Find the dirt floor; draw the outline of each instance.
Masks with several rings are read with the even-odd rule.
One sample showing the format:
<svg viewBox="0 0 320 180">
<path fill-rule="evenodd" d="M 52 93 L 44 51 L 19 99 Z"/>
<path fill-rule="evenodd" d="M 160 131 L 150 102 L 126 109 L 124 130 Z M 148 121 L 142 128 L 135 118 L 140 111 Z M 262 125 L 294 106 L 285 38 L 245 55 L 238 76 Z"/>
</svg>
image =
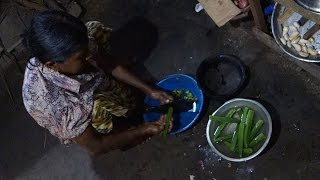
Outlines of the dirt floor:
<svg viewBox="0 0 320 180">
<path fill-rule="evenodd" d="M 320 83 L 303 70 L 290 62 L 285 58 L 269 49 L 260 42 L 251 34 L 250 23 L 235 28 L 228 25 L 221 28 L 216 28 L 206 14 L 194 12 L 195 0 L 189 1 L 166 0 L 134 1 L 89 0 L 82 2 L 87 11 L 83 21 L 98 20 L 115 29 L 119 28 L 129 20 L 137 16 L 142 16 L 148 19 L 156 28 L 158 33 L 156 46 L 149 55 L 135 61 L 146 66 L 141 71 L 146 71 L 156 79 L 160 79 L 170 74 L 177 73 L 184 73 L 194 75 L 198 66 L 205 58 L 223 53 L 236 55 L 240 57 L 250 69 L 250 79 L 248 85 L 239 96 L 257 99 L 263 103 L 272 114 L 274 131 L 270 144 L 265 152 L 256 158 L 247 162 L 239 163 L 233 163 L 222 159 L 210 149 L 205 136 L 205 130 L 209 115 L 224 102 L 214 100 L 210 100 L 209 105 L 204 114 L 192 128 L 185 132 L 171 137 L 166 141 L 161 138 L 154 138 L 148 143 L 136 147 L 125 152 L 116 151 L 98 158 L 93 158 L 76 145 L 62 145 L 58 140 L 36 124 L 29 116 L 24 109 L 21 100 L 21 81 L 22 77 L 15 65 L 7 70 L 6 76 L 13 92 L 15 103 L 11 101 L 2 84 L 0 90 L 0 100 L 1 104 L 0 115 L 0 180 L 9 179 L 137 179 L 155 180 L 176 179 L 189 179 L 190 175 L 200 180 L 219 179 L 320 179 L 320 124 L 318 112 L 320 112 Z M 130 40 L 123 39 L 125 46 L 132 45 Z M 21 62 L 27 57 L 20 56 Z M 141 43 L 147 43 L 142 38 Z"/>
</svg>

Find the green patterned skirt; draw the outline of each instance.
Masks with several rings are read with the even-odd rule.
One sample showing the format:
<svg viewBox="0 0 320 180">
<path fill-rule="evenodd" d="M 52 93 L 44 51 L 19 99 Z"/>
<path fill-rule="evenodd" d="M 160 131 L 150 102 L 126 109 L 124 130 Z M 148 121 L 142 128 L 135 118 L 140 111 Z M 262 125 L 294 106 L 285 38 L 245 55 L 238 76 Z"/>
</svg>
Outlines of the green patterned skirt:
<svg viewBox="0 0 320 180">
<path fill-rule="evenodd" d="M 102 90 L 94 94 L 94 104 L 92 114 L 92 125 L 98 132 L 103 133 L 109 133 L 113 128 L 113 121 L 118 119 L 127 117 L 129 111 L 133 110 L 135 107 L 136 101 L 135 97 L 132 93 L 131 88 L 121 82 L 117 81 L 112 76 L 107 76 L 107 87 L 103 87 L 106 91 Z M 106 52 L 110 51 L 110 39 L 112 30 L 106 27 L 101 23 L 97 21 L 92 21 L 87 23 L 86 24 L 89 38 L 93 43 L 95 47 L 102 48 Z"/>
</svg>

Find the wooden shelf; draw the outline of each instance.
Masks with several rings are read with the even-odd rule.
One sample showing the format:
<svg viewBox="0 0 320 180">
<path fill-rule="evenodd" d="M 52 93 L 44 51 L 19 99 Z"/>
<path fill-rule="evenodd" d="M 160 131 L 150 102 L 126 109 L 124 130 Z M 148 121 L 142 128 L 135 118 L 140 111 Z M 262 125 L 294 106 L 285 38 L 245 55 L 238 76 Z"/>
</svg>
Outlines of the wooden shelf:
<svg viewBox="0 0 320 180">
<path fill-rule="evenodd" d="M 293 0 L 275 0 L 275 1 L 288 8 L 289 8 L 305 17 L 306 18 L 313 21 L 318 24 L 320 24 L 320 14 L 312 12 L 312 11 L 307 10 L 299 5 Z"/>
</svg>

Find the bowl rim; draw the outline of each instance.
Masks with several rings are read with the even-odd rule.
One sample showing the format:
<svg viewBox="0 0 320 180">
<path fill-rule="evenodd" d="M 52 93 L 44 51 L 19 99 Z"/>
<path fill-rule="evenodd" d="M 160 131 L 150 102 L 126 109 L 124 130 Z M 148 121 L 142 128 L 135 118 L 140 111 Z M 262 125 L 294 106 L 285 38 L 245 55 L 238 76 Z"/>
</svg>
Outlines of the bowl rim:
<svg viewBox="0 0 320 180">
<path fill-rule="evenodd" d="M 266 114 L 268 123 L 269 125 L 269 130 L 267 136 L 267 137 L 264 143 L 260 148 L 260 149 L 253 154 L 247 157 L 243 158 L 232 158 L 227 156 L 222 153 L 217 149 L 215 147 L 214 143 L 212 143 L 210 136 L 210 126 L 212 121 L 209 119 L 206 129 L 206 132 L 207 140 L 210 146 L 214 151 L 216 153 L 221 157 L 227 160 L 235 162 L 241 162 L 250 160 L 256 157 L 265 149 L 269 142 L 271 137 L 272 131 L 272 120 L 270 115 L 266 108 L 261 104 L 258 102 L 254 100 L 242 98 L 235 98 L 226 102 L 211 114 L 214 115 L 221 109 L 221 108 L 230 103 L 238 101 L 244 101 L 252 103 L 256 105 L 260 108 L 262 109 L 262 111 Z"/>
<path fill-rule="evenodd" d="M 196 85 L 195 87 L 198 92 L 199 90 L 200 97 L 197 97 L 199 101 L 198 100 L 197 105 L 199 105 L 199 109 L 198 109 L 193 113 L 197 113 L 196 115 L 190 123 L 182 128 L 178 129 L 178 130 L 170 132 L 170 135 L 175 135 L 183 132 L 187 130 L 195 124 L 201 115 L 202 112 L 204 108 L 205 103 L 205 99 L 203 91 L 200 87 L 196 80 L 190 75 L 186 74 L 182 74 L 176 73 L 178 74 L 171 74 L 167 76 L 161 80 L 156 83 L 157 86 L 161 88 L 161 84 L 167 80 L 171 78 L 184 77 L 191 81 Z M 145 122 L 145 113 L 143 113 L 143 118 Z M 146 97 L 145 96 L 144 103 L 146 99 Z"/>
</svg>

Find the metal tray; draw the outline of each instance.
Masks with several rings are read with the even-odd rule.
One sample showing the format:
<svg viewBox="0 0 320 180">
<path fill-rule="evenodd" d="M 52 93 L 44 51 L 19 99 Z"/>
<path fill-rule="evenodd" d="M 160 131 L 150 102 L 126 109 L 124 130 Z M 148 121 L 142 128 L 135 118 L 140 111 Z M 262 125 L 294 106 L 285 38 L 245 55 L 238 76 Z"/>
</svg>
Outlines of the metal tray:
<svg viewBox="0 0 320 180">
<path fill-rule="evenodd" d="M 320 1 L 318 0 L 295 0 L 295 2 L 306 9 L 313 11 L 317 13 L 320 13 Z"/>
<path fill-rule="evenodd" d="M 278 21 L 278 17 L 283 14 L 284 11 L 286 7 L 283 6 L 277 3 L 276 2 L 274 9 L 271 20 L 272 32 L 275 40 L 282 50 L 290 56 L 302 61 L 309 62 L 320 62 L 320 55 L 314 56 L 305 57 L 301 57 L 295 50 L 290 48 L 286 46 L 281 43 L 280 39 L 282 36 L 282 26 Z M 303 16 L 297 13 L 295 13 L 283 24 L 286 26 L 292 25 L 293 23 L 298 21 L 298 20 Z M 319 45 L 320 39 L 320 32 L 318 31 L 317 33 L 312 36 L 315 40 L 315 42 L 311 44 L 316 50 L 319 54 L 320 50 L 320 43 Z M 299 30 L 301 34 L 302 35 L 308 31 L 315 23 L 315 22 L 309 20 L 308 22 L 299 28 Z M 289 33 L 290 35 L 290 30 Z"/>
</svg>

